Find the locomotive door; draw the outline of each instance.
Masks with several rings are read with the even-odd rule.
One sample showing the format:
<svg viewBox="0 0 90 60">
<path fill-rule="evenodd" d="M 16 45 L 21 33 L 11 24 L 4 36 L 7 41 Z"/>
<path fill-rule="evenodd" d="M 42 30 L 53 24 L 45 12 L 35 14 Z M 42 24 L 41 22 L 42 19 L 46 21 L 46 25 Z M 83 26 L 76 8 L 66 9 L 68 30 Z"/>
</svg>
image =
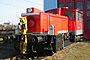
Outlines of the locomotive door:
<svg viewBox="0 0 90 60">
<path fill-rule="evenodd" d="M 69 25 L 68 23 L 68 29 L 70 33 L 71 31 L 74 36 L 75 34 L 75 29 L 76 27 L 75 20 L 70 20 L 68 21 Z"/>
<path fill-rule="evenodd" d="M 75 34 L 75 30 L 76 26 L 75 21 L 75 12 L 73 11 L 65 11 L 65 16 L 68 16 L 69 19 L 68 24 L 68 28 L 69 32 L 72 32 L 73 36 Z"/>
</svg>

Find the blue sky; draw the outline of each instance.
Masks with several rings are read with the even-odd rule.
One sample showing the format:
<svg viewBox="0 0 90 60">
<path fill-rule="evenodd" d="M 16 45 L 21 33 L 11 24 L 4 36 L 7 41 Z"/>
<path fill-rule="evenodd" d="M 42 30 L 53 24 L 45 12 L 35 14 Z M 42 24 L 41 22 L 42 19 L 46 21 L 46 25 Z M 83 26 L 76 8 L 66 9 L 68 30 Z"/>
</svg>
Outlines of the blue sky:
<svg viewBox="0 0 90 60">
<path fill-rule="evenodd" d="M 43 11 L 43 0 L 0 0 L 0 24 L 3 24 L 5 22 L 10 22 L 14 24 L 18 24 L 20 15 L 22 14 L 20 13 L 25 13 L 26 12 L 26 8 L 33 7 L 38 8 Z"/>
</svg>

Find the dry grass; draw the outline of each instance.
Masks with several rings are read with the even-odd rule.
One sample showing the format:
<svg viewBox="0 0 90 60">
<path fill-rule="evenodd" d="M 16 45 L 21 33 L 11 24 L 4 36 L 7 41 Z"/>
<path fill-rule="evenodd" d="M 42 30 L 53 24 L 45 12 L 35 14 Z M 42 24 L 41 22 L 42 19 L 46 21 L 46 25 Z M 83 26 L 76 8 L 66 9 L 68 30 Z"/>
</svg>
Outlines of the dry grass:
<svg viewBox="0 0 90 60">
<path fill-rule="evenodd" d="M 50 59 L 49 58 L 45 60 L 89 60 L 90 60 L 90 41 L 88 42 L 81 42 L 77 45 L 69 49 L 62 53 L 55 56 L 54 56 Z"/>
</svg>

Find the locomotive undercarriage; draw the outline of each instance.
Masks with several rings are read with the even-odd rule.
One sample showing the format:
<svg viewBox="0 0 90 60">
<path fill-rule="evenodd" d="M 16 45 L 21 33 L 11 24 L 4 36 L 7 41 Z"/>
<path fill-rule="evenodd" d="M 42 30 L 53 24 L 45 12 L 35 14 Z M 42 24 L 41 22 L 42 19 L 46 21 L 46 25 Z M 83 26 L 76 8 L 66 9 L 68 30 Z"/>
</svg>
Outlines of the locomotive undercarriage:
<svg viewBox="0 0 90 60">
<path fill-rule="evenodd" d="M 73 38 L 75 39 L 72 39 L 76 42 L 79 41 L 79 42 L 83 41 L 83 35 L 82 34 L 80 35 L 74 35 Z"/>
<path fill-rule="evenodd" d="M 71 44 L 70 35 L 69 33 L 58 34 L 58 35 L 41 35 L 41 34 L 27 34 L 26 36 L 27 36 L 27 51 L 24 53 L 30 56 L 34 55 L 35 56 L 36 54 L 40 54 L 40 55 L 51 55 L 57 51 L 61 50 L 61 49 L 63 49 L 64 47 L 68 45 Z M 22 35 L 17 35 L 17 38 L 15 40 L 16 43 L 14 44 L 16 49 L 19 51 L 20 51 L 21 54 L 23 54 L 23 51 L 20 48 L 21 45 L 20 45 L 21 41 L 22 40 L 21 37 L 22 37 Z M 23 49 L 24 47 L 23 47 L 23 44 L 25 41 L 23 40 L 23 42 L 22 42 L 22 49 Z M 24 38 L 23 38 L 24 39 Z M 17 41 L 16 41 L 17 40 Z"/>
<path fill-rule="evenodd" d="M 75 26 L 75 28 L 76 28 L 78 24 L 76 26 L 76 23 L 77 23 L 75 19 L 69 19 L 71 20 L 64 18 L 60 19 L 55 17 L 53 17 L 49 15 L 48 14 L 49 18 L 50 19 L 43 18 L 41 17 L 47 17 L 46 15 L 44 16 L 44 14 L 42 13 L 40 13 L 40 20 L 39 18 L 38 20 L 35 15 L 35 17 L 32 17 L 37 19 L 30 19 L 32 18 L 30 17 L 34 16 L 30 14 L 32 13 L 27 13 L 21 17 L 20 20 L 21 26 L 20 24 L 21 28 L 21 34 L 18 33 L 18 35 L 16 35 L 15 42 L 15 47 L 21 54 L 30 56 L 32 57 L 36 55 L 52 55 L 52 53 L 54 53 L 59 50 L 60 50 L 73 43 L 73 42 L 82 41 L 83 37 L 83 35 L 79 35 L 80 34 L 82 34 L 82 30 L 78 30 L 71 28 Z M 57 28 L 62 28 L 62 30 L 61 30 Z M 58 35 L 57 36 L 55 32 L 57 32 Z M 38 31 L 40 33 L 35 33 Z M 76 15 L 75 12 L 73 15 Z M 79 25 L 78 28 L 81 28 Z M 70 16 L 68 15 L 66 14 L 66 16 Z M 60 22 L 62 23 L 57 23 Z M 49 31 L 48 29 L 49 26 Z M 78 34 L 78 35 L 74 35 L 77 34 Z M 73 16 L 75 17 L 77 16 Z M 75 23 L 73 23 L 74 21 Z M 45 25 L 45 29 L 44 27 Z M 59 21 L 60 20 L 62 21 Z M 37 27 L 39 28 L 36 28 Z"/>
<path fill-rule="evenodd" d="M 72 33 L 70 33 L 70 41 L 73 42 L 78 42 L 79 40 L 79 42 L 83 41 L 83 34 L 75 35 L 76 34 L 72 35 Z"/>
</svg>

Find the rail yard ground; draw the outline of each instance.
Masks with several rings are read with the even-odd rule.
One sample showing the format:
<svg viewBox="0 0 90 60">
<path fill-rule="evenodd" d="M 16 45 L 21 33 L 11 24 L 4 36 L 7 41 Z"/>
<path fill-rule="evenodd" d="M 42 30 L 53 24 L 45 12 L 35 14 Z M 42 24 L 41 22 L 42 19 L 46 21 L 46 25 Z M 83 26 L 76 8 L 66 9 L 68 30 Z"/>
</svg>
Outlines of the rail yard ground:
<svg viewBox="0 0 90 60">
<path fill-rule="evenodd" d="M 68 49 L 65 51 L 61 53 L 54 56 L 54 54 L 52 57 L 45 59 L 48 60 L 90 60 L 90 41 L 85 41 L 81 42 L 75 46 L 69 49 Z M 20 53 L 18 52 L 14 49 L 14 47 L 13 42 L 8 42 L 10 43 L 3 43 L 5 44 L 0 43 L 0 60 L 3 59 L 4 60 L 5 59 L 14 57 L 18 55 Z M 35 58 L 35 60 L 36 60 L 36 59 Z"/>
<path fill-rule="evenodd" d="M 60 54 L 56 55 L 46 59 L 47 60 L 90 60 L 90 41 L 85 41 L 81 42 L 75 46 L 65 51 Z"/>
</svg>

